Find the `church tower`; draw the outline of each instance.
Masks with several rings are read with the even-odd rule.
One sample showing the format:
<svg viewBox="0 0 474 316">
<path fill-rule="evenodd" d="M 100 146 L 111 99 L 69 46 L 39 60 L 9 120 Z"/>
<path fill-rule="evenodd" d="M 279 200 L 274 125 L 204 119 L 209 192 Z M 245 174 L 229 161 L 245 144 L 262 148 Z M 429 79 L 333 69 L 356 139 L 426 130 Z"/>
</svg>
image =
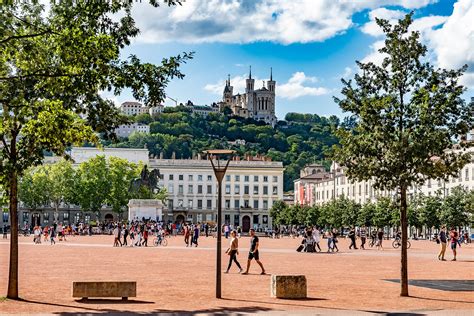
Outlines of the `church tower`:
<svg viewBox="0 0 474 316">
<path fill-rule="evenodd" d="M 246 78 L 246 93 L 248 93 L 254 91 L 254 79 L 252 79 L 251 74 L 251 65 L 250 67 L 249 76 L 247 80 Z"/>
<path fill-rule="evenodd" d="M 228 76 L 228 80 L 227 78 L 226 83 L 224 90 L 223 97 L 223 101 L 229 105 L 231 104 L 233 93 L 233 88 L 230 83 L 230 73 Z"/>
<path fill-rule="evenodd" d="M 273 80 L 272 75 L 272 69 L 271 67 L 270 80 L 267 81 L 267 89 L 273 93 L 274 95 L 275 93 L 275 86 L 276 82 Z"/>
</svg>

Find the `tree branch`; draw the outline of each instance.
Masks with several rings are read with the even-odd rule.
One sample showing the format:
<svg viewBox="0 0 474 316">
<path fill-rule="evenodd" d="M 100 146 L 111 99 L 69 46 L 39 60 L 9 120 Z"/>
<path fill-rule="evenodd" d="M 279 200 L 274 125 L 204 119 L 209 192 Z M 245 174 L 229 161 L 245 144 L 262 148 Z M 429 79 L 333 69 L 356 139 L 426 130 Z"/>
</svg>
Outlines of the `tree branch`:
<svg viewBox="0 0 474 316">
<path fill-rule="evenodd" d="M 5 81 L 17 79 L 22 79 L 34 77 L 50 78 L 65 77 L 79 77 L 79 75 L 77 74 L 60 74 L 40 73 L 31 73 L 33 74 L 20 75 L 16 76 L 4 77 L 0 77 L 0 81 Z"/>
<path fill-rule="evenodd" d="M 31 38 L 41 36 L 47 34 L 56 34 L 52 31 L 50 30 L 47 30 L 37 33 L 22 35 L 17 35 L 8 37 L 2 40 L 0 40 L 0 45 L 12 40 L 28 38 Z"/>
</svg>

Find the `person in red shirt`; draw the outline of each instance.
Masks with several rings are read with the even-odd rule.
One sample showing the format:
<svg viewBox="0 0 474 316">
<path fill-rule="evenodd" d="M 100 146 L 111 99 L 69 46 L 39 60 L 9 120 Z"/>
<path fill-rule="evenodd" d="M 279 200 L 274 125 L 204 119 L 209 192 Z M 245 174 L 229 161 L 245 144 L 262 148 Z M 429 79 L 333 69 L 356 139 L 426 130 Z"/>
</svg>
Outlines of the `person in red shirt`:
<svg viewBox="0 0 474 316">
<path fill-rule="evenodd" d="M 450 235 L 451 243 L 451 248 L 453 252 L 454 257 L 452 260 L 452 261 L 456 261 L 456 257 L 457 253 L 456 252 L 456 248 L 458 241 L 458 232 L 453 228 L 455 227 L 451 227 Z"/>
</svg>

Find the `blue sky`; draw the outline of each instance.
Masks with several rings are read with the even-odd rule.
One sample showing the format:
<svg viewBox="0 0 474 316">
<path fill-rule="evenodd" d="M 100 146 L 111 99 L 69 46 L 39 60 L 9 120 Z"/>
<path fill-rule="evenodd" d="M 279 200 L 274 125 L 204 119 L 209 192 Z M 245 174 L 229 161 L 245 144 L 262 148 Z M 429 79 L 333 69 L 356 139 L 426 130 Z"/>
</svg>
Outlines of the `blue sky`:
<svg viewBox="0 0 474 316">
<path fill-rule="evenodd" d="M 378 0 L 294 0 L 187 0 L 182 7 L 153 9 L 144 4 L 136 5 L 133 14 L 142 33 L 124 52 L 124 56 L 134 53 L 146 62 L 159 63 L 161 58 L 187 51 L 195 51 L 195 58 L 181 68 L 186 75 L 185 80 L 174 80 L 168 87 L 167 94 L 181 102 L 191 100 L 196 104 L 208 104 L 221 100 L 224 82 L 230 73 L 235 92 L 242 92 L 244 80 L 251 64 L 253 77 L 257 79 L 255 86 L 260 87 L 273 66 L 273 77 L 277 82 L 276 114 L 281 119 L 290 111 L 343 116 L 332 97 L 338 95 L 341 88 L 340 77 L 351 78 L 356 71 L 355 60 L 380 62 L 381 56 L 375 51 L 384 40 L 374 22 L 374 17 L 383 17 L 394 22 L 408 12 L 415 10 L 415 21 L 413 28 L 421 32 L 423 42 L 430 48 L 428 56 L 431 62 L 440 67 L 455 68 L 467 63 L 474 68 L 474 6 L 472 0 Z M 465 94 L 470 98 L 474 84 L 474 69 L 470 70 L 462 82 L 471 89 Z M 129 93 L 114 98 L 117 103 L 131 99 Z M 172 105 L 173 101 L 167 100 L 165 105 Z"/>
</svg>

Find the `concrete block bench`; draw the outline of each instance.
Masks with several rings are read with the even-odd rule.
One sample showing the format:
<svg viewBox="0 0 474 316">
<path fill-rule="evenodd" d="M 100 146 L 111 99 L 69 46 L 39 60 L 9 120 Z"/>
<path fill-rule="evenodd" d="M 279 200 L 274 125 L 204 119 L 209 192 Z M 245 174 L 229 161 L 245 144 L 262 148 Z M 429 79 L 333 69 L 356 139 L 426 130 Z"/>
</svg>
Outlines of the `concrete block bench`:
<svg viewBox="0 0 474 316">
<path fill-rule="evenodd" d="M 136 297 L 136 282 L 134 281 L 101 282 L 96 282 L 73 282 L 72 295 L 74 297 L 80 297 L 86 299 L 91 297 L 100 298 L 116 297 L 120 297 L 124 300 L 126 300 L 130 297 Z"/>
<path fill-rule="evenodd" d="M 305 275 L 272 275 L 271 280 L 271 295 L 272 297 L 288 299 L 296 299 L 307 298 L 307 283 Z"/>
</svg>

